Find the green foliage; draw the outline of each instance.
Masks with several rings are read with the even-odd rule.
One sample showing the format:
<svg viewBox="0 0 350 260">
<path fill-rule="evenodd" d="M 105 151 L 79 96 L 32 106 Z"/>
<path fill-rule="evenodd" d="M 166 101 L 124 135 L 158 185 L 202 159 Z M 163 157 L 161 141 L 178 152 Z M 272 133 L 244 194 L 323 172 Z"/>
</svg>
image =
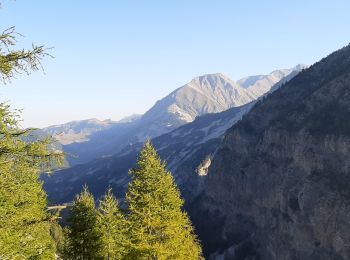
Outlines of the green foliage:
<svg viewBox="0 0 350 260">
<path fill-rule="evenodd" d="M 103 199 L 100 201 L 98 214 L 99 226 L 102 234 L 103 254 L 103 259 L 122 259 L 125 254 L 126 246 L 128 242 L 126 235 L 127 235 L 127 223 L 125 218 L 123 214 L 119 208 L 117 199 L 114 196 L 111 189 L 108 190 Z"/>
<path fill-rule="evenodd" d="M 55 243 L 50 235 L 51 217 L 46 210 L 46 195 L 42 188 L 42 184 L 38 179 L 39 173 L 45 170 L 49 170 L 52 164 L 58 165 L 62 162 L 63 156 L 62 152 L 49 151 L 48 147 L 51 141 L 48 139 L 25 142 L 31 130 L 23 130 L 18 127 L 19 114 L 11 111 L 9 105 L 0 102 L 0 259 L 55 259 Z M 33 45 L 31 50 L 14 50 L 19 34 L 12 27 L 0 34 L 0 78 L 4 83 L 9 80 L 17 73 L 29 73 L 40 68 L 40 60 L 46 55 L 42 46 L 38 47 Z"/>
<path fill-rule="evenodd" d="M 50 228 L 50 232 L 53 239 L 55 243 L 56 247 L 57 254 L 59 255 L 63 254 L 64 251 L 65 237 L 64 231 L 60 225 L 56 222 L 52 223 L 52 224 Z"/>
<path fill-rule="evenodd" d="M 58 162 L 62 160 L 62 154 L 48 151 L 47 147 L 49 140 L 39 140 L 35 142 L 27 143 L 23 141 L 23 137 L 31 132 L 19 129 L 17 121 L 18 117 L 16 113 L 10 111 L 9 106 L 2 103 L 0 106 L 0 218 L 0 259 L 11 259 L 15 257 L 22 259 L 47 259 L 54 258 L 55 246 L 50 235 L 50 216 L 46 211 L 46 195 L 42 188 L 42 183 L 38 181 L 39 173 L 50 165 L 54 161 Z"/>
<path fill-rule="evenodd" d="M 37 70 L 41 68 L 41 64 L 40 62 L 43 57 L 48 56 L 43 46 L 37 46 L 33 45 L 31 50 L 13 50 L 13 47 L 16 45 L 18 36 L 22 36 L 16 32 L 14 27 L 11 27 L 3 32 L 0 36 L 0 78 L 4 81 L 9 80 L 17 73 L 23 72 L 28 74 L 33 71 Z"/>
<path fill-rule="evenodd" d="M 129 209 L 128 219 L 130 222 L 130 230 L 129 235 L 132 242 L 130 246 L 127 258 L 132 259 L 201 259 L 201 248 L 194 234 L 189 218 L 181 209 L 183 202 L 170 172 L 166 171 L 164 163 L 160 160 L 156 152 L 148 140 L 144 146 L 139 155 L 136 168 L 131 170 L 132 181 L 129 185 L 126 197 Z"/>
<path fill-rule="evenodd" d="M 85 186 L 82 192 L 75 197 L 71 211 L 70 217 L 68 219 L 69 227 L 66 240 L 65 253 L 65 259 L 72 259 L 76 260 L 81 259 L 102 259 L 101 253 L 102 251 L 102 235 L 99 228 L 98 223 L 97 211 L 95 208 L 95 203 L 93 195 L 88 190 L 86 186 Z"/>
</svg>

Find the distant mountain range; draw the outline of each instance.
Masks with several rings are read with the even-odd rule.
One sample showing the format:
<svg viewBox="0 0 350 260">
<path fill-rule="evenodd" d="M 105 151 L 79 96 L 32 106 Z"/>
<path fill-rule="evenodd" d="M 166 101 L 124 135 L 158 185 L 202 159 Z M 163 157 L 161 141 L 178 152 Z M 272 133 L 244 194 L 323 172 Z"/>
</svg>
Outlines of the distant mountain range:
<svg viewBox="0 0 350 260">
<path fill-rule="evenodd" d="M 274 71 L 267 75 L 251 76 L 235 82 L 231 80 L 226 76 L 222 74 L 210 74 L 198 77 L 181 87 L 177 89 L 164 98 L 156 102 L 156 104 L 142 116 L 134 116 L 118 122 L 114 122 L 110 120 L 101 121 L 94 119 L 71 122 L 66 124 L 48 127 L 43 129 L 43 131 L 54 136 L 62 145 L 64 150 L 68 155 L 67 160 L 71 166 L 88 162 L 97 158 L 106 156 L 110 156 L 117 153 L 127 146 L 137 143 L 142 142 L 147 138 L 153 138 L 169 132 L 185 124 L 193 121 L 196 117 L 210 113 L 216 113 L 224 111 L 232 107 L 237 107 L 248 103 L 255 100 L 264 94 L 271 90 L 272 86 L 283 79 L 305 68 L 305 65 L 299 65 L 294 68 Z"/>
<path fill-rule="evenodd" d="M 263 82 L 270 84 L 278 78 L 282 77 L 276 84 L 265 88 L 260 96 L 255 96 L 251 102 L 246 103 L 253 98 L 249 94 L 249 86 L 241 87 L 221 74 L 206 75 L 193 80 L 188 84 L 178 89 L 160 101 L 142 117 L 129 124 L 122 124 L 116 127 L 125 126 L 125 136 L 131 136 L 130 132 L 133 127 L 139 126 L 132 134 L 141 133 L 140 129 L 150 130 L 149 126 L 157 124 L 161 127 L 165 119 L 170 117 L 171 112 L 166 109 L 173 107 L 173 104 L 183 104 L 179 108 L 186 112 L 190 122 L 188 123 L 178 120 L 180 117 L 172 117 L 176 122 L 180 122 L 175 129 L 152 139 L 153 144 L 163 160 L 167 161 L 168 165 L 187 202 L 191 201 L 202 191 L 203 177 L 207 168 L 206 164 L 210 164 L 210 159 L 225 131 L 242 118 L 262 95 L 266 94 L 266 89 L 273 90 L 280 86 L 300 72 L 301 66 L 290 70 L 276 71 L 267 76 L 253 82 L 251 86 L 257 86 Z M 58 203 L 70 201 L 76 193 L 80 191 L 82 185 L 87 184 L 96 196 L 102 195 L 107 187 L 111 186 L 119 197 L 123 197 L 129 178 L 127 172 L 133 166 L 138 152 L 145 137 L 138 136 L 134 143 L 130 143 L 115 151 L 114 155 L 96 159 L 84 164 L 79 165 L 60 171 L 49 177 L 44 177 L 45 182 L 44 186 L 48 193 L 51 202 Z M 216 101 L 210 101 L 217 106 L 204 105 L 206 101 L 214 99 L 214 91 L 218 96 Z M 215 109 L 224 112 L 214 113 L 204 113 L 204 111 L 211 111 Z M 197 111 L 192 108 L 204 107 L 202 111 Z M 193 98 L 192 103 L 186 94 Z M 197 113 L 203 113 L 203 115 L 196 115 L 193 111 Z M 227 111 L 223 108 L 232 106 Z M 103 130 L 104 134 L 111 131 Z M 266 81 L 268 77 L 274 79 Z M 186 100 L 181 102 L 180 97 Z M 150 117 L 155 120 L 148 120 Z M 206 98 L 202 97 L 206 93 Z M 226 94 L 230 98 L 225 98 Z M 145 124 L 144 129 L 141 124 Z"/>
<path fill-rule="evenodd" d="M 89 136 L 96 132 L 98 132 L 109 128 L 113 126 L 116 122 L 109 120 L 101 121 L 97 119 L 87 119 L 89 120 L 74 121 L 67 123 L 59 125 L 54 125 L 43 129 L 43 131 L 52 136 L 59 142 L 63 145 L 68 145 L 74 143 L 86 142 L 89 141 Z"/>
<path fill-rule="evenodd" d="M 206 170 L 199 166 L 214 153 L 216 146 L 224 132 L 240 119 L 253 106 L 254 102 L 240 107 L 230 109 L 220 113 L 208 114 L 197 118 L 192 122 L 184 125 L 168 133 L 152 139 L 153 144 L 163 160 L 167 161 L 168 167 L 182 191 L 182 195 L 189 201 L 196 197 L 202 190 L 202 181 L 199 173 Z M 77 165 L 70 168 L 55 172 L 53 175 L 43 177 L 45 181 L 44 187 L 47 192 L 52 203 L 59 203 L 71 201 L 75 194 L 79 192 L 84 184 L 88 184 L 89 188 L 97 197 L 102 195 L 108 187 L 112 187 L 114 191 L 119 198 L 123 197 L 129 181 L 128 170 L 133 167 L 136 160 L 137 154 L 143 143 L 139 142 L 131 146 L 128 146 L 116 154 L 110 157 L 100 158 L 85 164 Z"/>
</svg>

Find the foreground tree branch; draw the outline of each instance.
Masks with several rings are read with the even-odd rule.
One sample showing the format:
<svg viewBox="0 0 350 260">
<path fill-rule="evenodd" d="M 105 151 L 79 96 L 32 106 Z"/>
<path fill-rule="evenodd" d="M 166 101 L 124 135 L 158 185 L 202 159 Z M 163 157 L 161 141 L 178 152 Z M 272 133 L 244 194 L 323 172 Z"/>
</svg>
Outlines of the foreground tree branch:
<svg viewBox="0 0 350 260">
<path fill-rule="evenodd" d="M 46 56 L 53 57 L 46 52 L 49 49 L 45 49 L 44 46 L 39 46 L 32 44 L 31 49 L 27 50 L 15 50 L 12 48 L 16 45 L 18 37 L 22 37 L 22 35 L 16 32 L 15 27 L 11 27 L 7 29 L 0 34 L 0 79 L 5 83 L 17 74 L 25 73 L 29 74 L 34 71 L 42 69 L 41 60 Z"/>
</svg>

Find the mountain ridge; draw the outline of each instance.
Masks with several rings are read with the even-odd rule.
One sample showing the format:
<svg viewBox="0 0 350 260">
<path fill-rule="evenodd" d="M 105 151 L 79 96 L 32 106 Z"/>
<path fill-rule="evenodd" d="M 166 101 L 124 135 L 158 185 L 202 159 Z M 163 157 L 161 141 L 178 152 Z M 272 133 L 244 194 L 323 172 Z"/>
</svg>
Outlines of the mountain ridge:
<svg viewBox="0 0 350 260">
<path fill-rule="evenodd" d="M 283 70 L 284 72 L 264 82 L 257 86 L 251 86 L 256 90 L 250 90 L 250 87 L 244 88 L 240 86 L 222 73 L 208 74 L 194 78 L 190 82 L 175 90 L 162 99 L 157 101 L 154 106 L 143 115 L 128 121 L 116 122 L 109 122 L 106 124 L 96 124 L 85 131 L 67 131 L 55 136 L 60 140 L 64 150 L 68 153 L 76 156 L 68 158 L 70 165 L 81 164 L 102 156 L 109 156 L 116 153 L 125 147 L 131 144 L 141 142 L 148 138 L 156 137 L 173 130 L 180 126 L 193 121 L 196 117 L 209 113 L 214 113 L 221 112 L 230 108 L 240 106 L 249 103 L 270 90 L 272 86 L 284 76 L 290 73 L 297 71 L 295 68 Z M 45 129 L 52 134 L 52 129 Z"/>
<path fill-rule="evenodd" d="M 215 151 L 218 143 L 225 131 L 242 118 L 254 105 L 259 100 L 255 100 L 247 104 L 239 107 L 233 107 L 222 112 L 205 114 L 201 116 L 197 116 L 192 122 L 183 125 L 169 132 L 152 139 L 154 145 L 161 158 L 167 162 L 167 167 L 171 172 L 185 199 L 186 203 L 190 203 L 202 192 L 205 173 L 210 163 L 210 158 Z M 116 191 L 116 195 L 122 198 L 126 189 L 129 180 L 127 172 L 133 165 L 136 159 L 138 152 L 142 145 L 142 141 L 125 147 L 118 152 L 113 156 L 99 159 L 86 164 L 75 166 L 69 169 L 58 172 L 50 178 L 45 178 L 45 182 L 44 187 L 48 192 L 50 200 L 54 202 L 66 202 L 72 199 L 72 197 L 85 183 L 92 187 L 92 192 L 99 197 L 104 190 L 109 184 Z M 271 89 L 277 88 L 295 75 L 292 73 L 278 82 Z"/>
</svg>

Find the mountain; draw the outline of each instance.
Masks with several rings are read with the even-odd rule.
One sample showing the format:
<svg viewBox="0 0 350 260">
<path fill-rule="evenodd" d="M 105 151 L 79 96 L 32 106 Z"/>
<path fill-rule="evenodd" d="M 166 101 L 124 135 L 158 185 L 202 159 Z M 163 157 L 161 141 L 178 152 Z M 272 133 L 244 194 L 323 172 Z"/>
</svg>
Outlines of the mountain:
<svg viewBox="0 0 350 260">
<path fill-rule="evenodd" d="M 138 120 L 140 118 L 141 118 L 142 115 L 136 114 L 132 114 L 132 115 L 125 117 L 117 122 L 120 123 L 131 123 Z"/>
<path fill-rule="evenodd" d="M 329 259 L 345 260 L 350 258 L 350 95 L 350 45 L 325 58 L 300 73 L 280 88 L 260 101 L 237 123 L 227 131 L 211 162 L 204 184 L 203 194 L 192 204 L 190 212 L 200 238 L 204 244 L 206 254 L 212 256 L 208 259 L 283 259 L 287 260 L 298 259 L 324 260 Z"/>
<path fill-rule="evenodd" d="M 201 116 L 210 113 L 216 113 L 221 112 L 233 107 L 239 107 L 259 98 L 261 96 L 270 91 L 273 86 L 277 83 L 283 84 L 282 79 L 289 80 L 288 76 L 293 76 L 307 66 L 304 65 L 297 65 L 294 68 L 274 71 L 267 75 L 262 75 L 259 80 L 249 85 L 246 80 L 243 88 L 239 83 L 241 80 L 236 83 L 223 74 L 219 73 L 215 74 L 208 74 L 195 78 L 188 83 L 174 91 L 164 98 L 160 100 L 148 111 L 143 115 L 140 121 L 142 125 L 147 125 L 146 131 L 139 134 L 139 141 L 143 141 L 147 137 L 158 136 L 163 133 L 169 132 L 169 129 L 174 129 L 186 123 L 192 122 L 197 116 Z M 155 130 L 157 128 L 157 135 L 151 135 Z"/>
<path fill-rule="evenodd" d="M 243 115 L 252 107 L 254 102 L 244 106 L 233 108 L 223 112 L 214 114 L 208 114 L 197 118 L 192 122 L 184 125 L 176 129 L 171 132 L 152 139 L 152 143 L 163 160 L 168 162 L 168 168 L 173 174 L 177 183 L 181 189 L 184 197 L 189 201 L 198 195 L 202 190 L 202 183 L 201 178 L 203 169 L 199 166 L 208 159 L 215 150 L 221 136 L 228 128 L 241 119 Z M 79 192 L 84 184 L 88 185 L 91 192 L 98 197 L 104 194 L 107 187 L 112 187 L 114 191 L 119 198 L 123 197 L 129 181 L 128 170 L 133 167 L 138 153 L 143 143 L 137 143 L 128 147 L 113 156 L 98 159 L 85 164 L 79 165 L 66 169 L 58 171 L 49 176 L 43 176 L 44 182 L 44 187 L 48 194 L 51 203 L 62 203 L 71 201 L 75 195 Z"/>
<path fill-rule="evenodd" d="M 183 196 L 188 204 L 195 199 L 197 195 L 201 193 L 203 188 L 203 181 L 212 155 L 215 151 L 224 132 L 241 119 L 243 115 L 249 111 L 256 101 L 253 101 L 245 105 L 231 108 L 223 112 L 208 114 L 196 117 L 193 122 L 183 125 L 168 133 L 152 139 L 154 145 L 161 158 L 167 162 L 168 169 L 172 172 L 176 182 L 180 188 Z M 45 182 L 44 187 L 48 194 L 51 202 L 56 203 L 69 202 L 76 193 L 80 191 L 82 185 L 87 184 L 96 197 L 103 194 L 108 186 L 112 187 L 118 197 L 123 197 L 129 180 L 127 172 L 132 167 L 135 162 L 137 154 L 143 142 L 139 142 L 134 144 L 127 146 L 122 149 L 113 156 L 99 159 L 90 162 L 57 172 L 49 177 L 44 177 Z M 271 89 L 276 89 L 299 71 L 294 71 L 275 84 Z"/>
<path fill-rule="evenodd" d="M 67 154 L 76 156 L 69 156 L 68 159 L 70 165 L 82 164 L 101 157 L 110 156 L 119 152 L 125 147 L 141 142 L 148 138 L 156 137 L 169 132 L 187 123 L 191 122 L 198 116 L 204 115 L 208 113 L 216 113 L 224 111 L 232 107 L 237 107 L 248 103 L 258 98 L 270 90 L 272 86 L 287 76 L 293 76 L 302 68 L 299 66 L 291 69 L 274 71 L 270 74 L 263 76 L 253 84 L 249 85 L 246 80 L 243 87 L 222 74 L 210 74 L 198 77 L 181 87 L 177 89 L 159 101 L 149 110 L 144 115 L 128 120 L 117 122 L 90 120 L 70 123 L 60 126 L 50 127 L 44 130 L 53 134 L 61 143 Z"/>
<path fill-rule="evenodd" d="M 245 88 L 249 88 L 250 92 L 257 96 L 260 96 L 266 93 L 270 90 L 272 86 L 278 82 L 284 77 L 286 81 L 289 80 L 288 76 L 300 71 L 307 68 L 308 66 L 303 64 L 299 64 L 294 67 L 290 69 L 284 69 L 276 70 L 272 72 L 267 75 L 260 75 L 247 77 L 242 79 L 238 81 L 238 84 Z"/>
<path fill-rule="evenodd" d="M 185 85 L 171 93 L 167 96 L 156 103 L 142 118 L 146 122 L 159 121 L 169 123 L 169 118 L 173 118 L 179 122 L 178 124 L 191 122 L 198 116 L 210 113 L 215 113 L 223 111 L 229 108 L 243 105 L 257 98 L 258 97 L 252 95 L 248 90 L 243 88 L 239 85 L 231 80 L 225 75 L 219 73 L 217 74 L 209 74 L 195 78 Z"/>
<path fill-rule="evenodd" d="M 49 134 L 53 137 L 59 142 L 63 145 L 68 145 L 73 143 L 77 143 L 89 141 L 89 136 L 96 132 L 104 130 L 109 128 L 117 122 L 113 122 L 115 121 L 107 120 L 101 121 L 97 119 L 90 119 L 86 120 L 74 121 L 59 125 L 55 125 L 47 127 L 42 129 L 45 133 Z"/>
</svg>

